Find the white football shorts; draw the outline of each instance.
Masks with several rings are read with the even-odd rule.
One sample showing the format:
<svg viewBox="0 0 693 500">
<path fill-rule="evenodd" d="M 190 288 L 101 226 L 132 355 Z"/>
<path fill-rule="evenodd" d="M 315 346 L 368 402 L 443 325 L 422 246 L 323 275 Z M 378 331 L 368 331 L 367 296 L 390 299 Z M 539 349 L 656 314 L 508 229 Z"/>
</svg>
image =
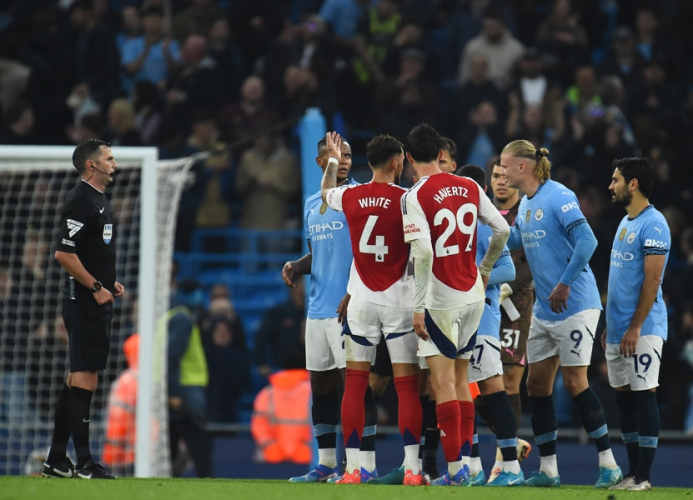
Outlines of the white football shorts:
<svg viewBox="0 0 693 500">
<path fill-rule="evenodd" d="M 529 363 L 535 363 L 553 356 L 558 355 L 562 366 L 586 366 L 590 364 L 592 349 L 596 336 L 596 331 L 601 312 L 599 309 L 586 309 L 560 321 L 552 321 L 542 320 L 533 315 L 527 342 L 527 358 Z"/>
</svg>

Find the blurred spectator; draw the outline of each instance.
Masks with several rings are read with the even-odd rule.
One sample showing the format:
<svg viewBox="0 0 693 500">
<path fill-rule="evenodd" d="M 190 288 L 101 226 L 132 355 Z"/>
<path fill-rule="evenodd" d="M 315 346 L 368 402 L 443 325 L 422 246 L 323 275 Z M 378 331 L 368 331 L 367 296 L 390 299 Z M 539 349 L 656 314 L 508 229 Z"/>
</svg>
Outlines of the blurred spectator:
<svg viewBox="0 0 693 500">
<path fill-rule="evenodd" d="M 234 329 L 233 323 L 223 316 L 212 316 L 206 337 L 205 350 L 209 370 L 208 401 L 208 416 L 211 421 L 229 423 L 238 421 L 238 404 L 241 393 L 250 387 L 251 373 L 250 355 L 247 350 L 242 331 Z"/>
<path fill-rule="evenodd" d="M 238 169 L 236 181 L 236 192 L 243 201 L 241 227 L 248 229 L 285 229 L 289 204 L 299 192 L 300 175 L 296 159 L 276 134 L 260 134 L 255 140 L 253 147 L 245 152 L 241 158 Z"/>
<path fill-rule="evenodd" d="M 47 421 L 52 418 L 55 405 L 63 387 L 68 368 L 68 335 L 60 310 L 50 316 L 31 333 L 28 340 L 27 357 L 27 384 L 28 394 L 39 416 Z"/>
<path fill-rule="evenodd" d="M 187 39 L 190 35 L 202 35 L 209 33 L 210 29 L 215 21 L 225 16 L 223 11 L 216 6 L 214 0 L 192 0 L 188 8 L 181 11 L 173 18 L 172 25 L 172 33 L 173 37 L 180 41 Z"/>
<path fill-rule="evenodd" d="M 125 5 L 121 11 L 121 22 L 122 30 L 116 35 L 115 40 L 118 51 L 120 55 L 121 65 L 124 53 L 123 50 L 127 43 L 139 37 L 142 32 L 142 21 L 138 7 L 134 5 Z M 128 75 L 121 67 L 121 88 L 127 92 L 132 87 L 133 79 L 131 75 Z"/>
<path fill-rule="evenodd" d="M 604 76 L 600 82 L 600 95 L 605 114 L 605 121 L 616 124 L 620 126 L 622 130 L 624 140 L 633 151 L 636 156 L 641 156 L 641 150 L 637 143 L 629 120 L 624 111 L 626 105 L 625 98 L 625 91 L 622 81 L 616 76 Z"/>
<path fill-rule="evenodd" d="M 267 310 L 264 315 L 256 337 L 256 361 L 260 375 L 267 377 L 274 369 L 289 369 L 288 363 L 289 359 L 303 356 L 303 363 L 301 367 L 305 368 L 305 324 L 304 320 L 305 308 L 305 289 L 303 277 L 299 277 L 294 282 L 296 286 L 290 289 L 290 295 L 288 300 Z"/>
<path fill-rule="evenodd" d="M 234 153 L 240 158 L 244 151 L 252 145 L 251 141 L 257 133 L 261 132 L 262 127 L 279 122 L 279 115 L 265 104 L 265 88 L 264 81 L 259 76 L 249 76 L 243 83 L 241 90 L 241 97 L 240 102 L 229 105 L 222 109 L 219 118 L 220 139 L 234 146 Z M 245 142 L 238 144 L 239 141 Z"/>
<path fill-rule="evenodd" d="M 212 477 L 212 465 L 211 461 L 212 447 L 211 439 L 205 429 L 207 418 L 207 389 L 209 382 L 209 374 L 199 327 L 193 317 L 189 309 L 183 306 L 175 306 L 167 313 L 168 325 L 168 392 L 171 459 L 175 463 L 179 450 L 179 439 L 184 441 L 195 465 L 197 477 Z"/>
<path fill-rule="evenodd" d="M 388 49 L 398 30 L 402 20 L 400 13 L 400 4 L 395 0 L 382 0 L 369 8 L 360 21 L 353 42 L 353 55 L 351 67 L 342 70 L 337 78 L 338 87 L 337 94 L 340 100 L 340 106 L 346 120 L 357 126 L 363 126 L 372 127 L 374 122 L 372 110 L 374 94 L 377 84 L 383 81 L 385 74 L 382 66 L 385 60 Z"/>
<path fill-rule="evenodd" d="M 230 26 L 228 20 L 224 17 L 215 20 L 211 26 L 209 33 L 209 38 L 210 56 L 215 62 L 219 71 L 221 83 L 221 93 L 222 99 L 219 105 L 235 102 L 238 98 L 240 88 L 244 69 L 242 56 L 240 51 L 232 39 Z"/>
<path fill-rule="evenodd" d="M 389 110 L 397 103 L 397 93 L 407 83 L 413 81 L 418 83 L 424 95 L 424 100 L 433 108 L 439 108 L 439 93 L 436 85 L 428 77 L 427 67 L 428 57 L 425 51 L 418 48 L 409 48 L 399 52 L 400 58 L 399 71 L 391 77 L 387 77 L 379 84 L 375 97 L 375 103 L 377 111 L 384 111 Z"/>
<path fill-rule="evenodd" d="M 164 30 L 163 17 L 163 11 L 157 7 L 150 7 L 142 12 L 142 20 L 144 28 L 143 34 L 125 42 L 121 51 L 121 66 L 128 79 L 123 87 L 123 91 L 127 94 L 131 94 L 134 83 L 142 80 L 151 82 L 160 88 L 164 88 L 172 75 L 176 73 L 181 60 L 180 50 L 178 41 L 171 39 Z"/>
<path fill-rule="evenodd" d="M 359 25 L 359 21 L 362 17 L 372 0 L 325 0 L 320 9 L 319 14 L 326 22 L 332 31 L 336 36 L 346 40 L 353 40 Z"/>
<path fill-rule="evenodd" d="M 116 45 L 122 57 L 123 49 L 125 43 L 140 36 L 142 32 L 142 19 L 140 15 L 140 12 L 136 5 L 125 5 L 121 10 L 121 22 L 122 30 L 116 35 L 115 39 Z"/>
<path fill-rule="evenodd" d="M 428 105 L 424 98 L 424 91 L 420 82 L 412 80 L 405 83 L 398 92 L 398 100 L 394 108 L 383 116 L 377 126 L 377 130 L 391 135 L 405 144 L 410 131 L 414 127 L 423 122 L 427 122 L 434 126 L 438 123 L 438 109 Z"/>
<path fill-rule="evenodd" d="M 488 76 L 501 89 L 507 87 L 511 81 L 511 73 L 516 63 L 524 51 L 523 45 L 513 37 L 506 27 L 504 18 L 500 12 L 493 10 L 484 13 L 482 33 L 470 40 L 465 47 L 463 55 L 460 61 L 458 73 L 458 82 L 461 86 L 470 79 L 470 71 L 469 60 L 473 54 L 481 54 L 485 56 L 488 62 Z"/>
<path fill-rule="evenodd" d="M 601 67 L 600 74 L 617 76 L 622 80 L 626 86 L 636 83 L 641 77 L 641 72 L 645 59 L 638 50 L 636 38 L 631 28 L 622 26 L 617 29 L 612 42 L 611 49 Z"/>
<path fill-rule="evenodd" d="M 668 404 L 662 415 L 662 426 L 669 429 L 684 430 L 689 434 L 693 431 L 691 419 L 693 412 L 693 396 L 691 389 L 693 382 L 693 304 L 689 300 L 680 312 L 677 330 L 674 335 L 670 334 L 668 341 L 664 344 L 662 355 L 666 362 L 662 364 L 660 378 L 660 393 Z"/>
<path fill-rule="evenodd" d="M 108 124 L 103 137 L 114 146 L 139 146 L 140 142 L 139 133 L 134 129 L 135 121 L 134 111 L 130 103 L 125 99 L 120 98 L 112 100 L 108 110 Z"/>
<path fill-rule="evenodd" d="M 100 138 L 105 125 L 104 121 L 99 113 L 87 113 L 82 115 L 77 126 L 75 128 L 67 126 L 67 136 L 73 144 L 78 144 L 83 140 L 95 138 Z"/>
<path fill-rule="evenodd" d="M 310 412 L 310 388 L 309 373 L 301 365 L 301 358 L 289 357 L 287 368 L 270 376 L 269 385 L 262 389 L 255 399 L 251 424 L 251 432 L 258 448 L 256 457 L 258 461 L 271 463 L 290 462 L 305 464 L 310 463 L 312 454 L 311 445 L 313 439 Z"/>
<path fill-rule="evenodd" d="M 302 68 L 296 65 L 287 66 L 284 76 L 284 95 L 280 106 L 281 116 L 292 121 L 297 120 L 305 111 L 309 107 L 319 107 L 329 120 L 334 110 L 334 98 L 330 82 L 321 82 L 315 73 L 307 69 Z"/>
<path fill-rule="evenodd" d="M 206 152 L 211 155 L 204 161 L 204 171 L 200 187 L 204 193 L 197 211 L 195 225 L 205 227 L 226 227 L 230 221 L 229 199 L 233 180 L 228 145 L 218 140 L 218 130 L 212 113 L 204 109 L 198 109 L 194 114 L 192 121 L 192 133 L 187 140 L 187 145 L 199 152 Z"/>
<path fill-rule="evenodd" d="M 118 375 L 111 388 L 108 400 L 106 428 L 106 438 L 103 449 L 102 456 L 103 463 L 107 465 L 112 473 L 118 477 L 133 477 L 135 464 L 136 426 L 136 416 L 138 385 L 137 379 L 139 350 L 139 335 L 136 333 L 127 338 L 123 345 L 127 368 Z M 154 431 L 159 427 L 155 424 Z"/>
<path fill-rule="evenodd" d="M 463 163 L 481 165 L 486 165 L 489 159 L 501 151 L 507 141 L 503 132 L 503 127 L 498 118 L 497 111 L 493 103 L 482 101 L 471 111 L 469 124 L 461 131 L 458 142 L 458 156 Z"/>
<path fill-rule="evenodd" d="M 202 35 L 190 35 L 184 42 L 181 52 L 182 66 L 176 75 L 172 77 L 172 82 L 166 95 L 166 103 L 173 118 L 177 120 L 180 126 L 186 129 L 190 121 L 193 110 L 202 107 L 213 109 L 218 105 L 222 91 L 217 66 L 213 59 L 208 55 L 208 42 Z"/>
<path fill-rule="evenodd" d="M 576 68 L 575 75 L 574 84 L 568 88 L 566 94 L 568 102 L 570 116 L 574 117 L 587 108 L 597 107 L 601 106 L 601 99 L 597 92 L 596 75 L 594 68 L 588 65 L 583 65 Z"/>
<path fill-rule="evenodd" d="M 577 64 L 587 62 L 588 58 L 588 43 L 586 31 L 579 23 L 580 19 L 580 14 L 573 11 L 570 0 L 554 0 L 548 15 L 540 24 L 536 37 L 536 43 L 537 47 L 554 58 L 559 68 L 560 77 L 566 84 L 572 76 L 572 70 Z"/>
<path fill-rule="evenodd" d="M 524 111 L 530 106 L 538 106 L 542 121 L 546 127 L 553 131 L 554 137 L 551 139 L 555 142 L 563 137 L 565 130 L 565 122 L 564 115 L 565 99 L 559 83 L 548 77 L 545 70 L 542 55 L 537 49 L 529 48 L 524 53 L 518 64 L 518 74 L 509 91 L 509 112 L 505 129 L 508 137 L 515 137 L 518 124 Z"/>
<path fill-rule="evenodd" d="M 132 98 L 135 114 L 134 120 L 136 129 L 139 133 L 139 139 L 141 144 L 145 146 L 154 146 L 160 143 L 160 130 L 164 117 L 162 108 L 161 97 L 157 88 L 153 83 L 146 81 L 138 81 L 133 88 Z"/>
<path fill-rule="evenodd" d="M 86 89 L 103 108 L 107 107 L 111 99 L 118 95 L 120 86 L 118 68 L 119 57 L 115 41 L 111 34 L 98 23 L 95 11 L 91 0 L 75 0 L 70 6 L 70 18 L 77 30 L 75 41 L 73 62 L 75 71 L 74 75 L 76 84 L 73 88 L 73 92 Z"/>
<path fill-rule="evenodd" d="M 675 135 L 674 129 L 677 125 L 676 115 L 678 114 L 681 101 L 676 88 L 667 82 L 665 69 L 660 61 L 654 60 L 642 64 L 642 80 L 631 84 L 628 99 L 628 106 L 635 135 L 638 143 L 643 151 L 649 151 L 658 144 L 668 143 L 670 137 Z"/>
<path fill-rule="evenodd" d="M 488 76 L 488 60 L 482 53 L 470 54 L 468 61 L 469 67 L 469 76 L 466 82 L 454 92 L 452 107 L 452 121 L 450 129 L 454 131 L 453 135 L 457 136 L 461 130 L 468 122 L 471 111 L 479 102 L 486 101 L 492 103 L 502 115 L 506 114 L 506 96 Z"/>
<path fill-rule="evenodd" d="M 541 107 L 536 105 L 526 105 L 522 111 L 519 122 L 516 122 L 512 129 L 508 127 L 507 136 L 509 141 L 520 139 L 524 139 L 530 141 L 537 149 L 545 148 L 551 151 L 555 142 L 561 139 L 556 130 L 546 125 Z M 509 119 L 508 126 L 512 123 Z"/>
<path fill-rule="evenodd" d="M 635 23 L 637 49 L 643 57 L 645 61 L 661 58 L 667 55 L 668 50 L 663 41 L 660 31 L 660 23 L 654 10 L 645 7 L 638 10 L 636 14 Z"/>
<path fill-rule="evenodd" d="M 5 111 L 5 121 L 3 129 L 0 135 L 0 144 L 5 144 L 28 145 L 37 143 L 34 132 L 35 124 L 34 111 L 29 103 L 22 100 L 18 100 L 11 104 Z"/>
</svg>

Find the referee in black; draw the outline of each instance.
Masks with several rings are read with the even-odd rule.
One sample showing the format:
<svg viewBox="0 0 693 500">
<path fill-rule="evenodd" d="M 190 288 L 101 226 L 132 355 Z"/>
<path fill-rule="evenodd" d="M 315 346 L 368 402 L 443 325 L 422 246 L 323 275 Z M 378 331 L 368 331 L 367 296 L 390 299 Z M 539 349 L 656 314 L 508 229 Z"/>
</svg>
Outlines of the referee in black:
<svg viewBox="0 0 693 500">
<path fill-rule="evenodd" d="M 69 275 L 65 283 L 63 303 L 63 318 L 69 334 L 69 374 L 56 405 L 54 433 L 49 454 L 43 467 L 43 476 L 62 478 L 78 477 L 85 479 L 115 479 L 103 467 L 91 458 L 89 438 L 90 403 L 98 382 L 98 372 L 106 367 L 110 341 L 114 298 L 122 296 L 125 288 L 116 281 L 116 260 L 115 241 L 117 233 L 114 216 L 104 191 L 114 180 L 118 167 L 108 143 L 97 139 L 86 139 L 77 146 L 72 156 L 73 164 L 80 174 L 80 180 L 67 196 L 64 204 L 55 258 Z M 72 436 L 78 463 L 74 466 L 65 453 L 70 436 Z"/>
</svg>

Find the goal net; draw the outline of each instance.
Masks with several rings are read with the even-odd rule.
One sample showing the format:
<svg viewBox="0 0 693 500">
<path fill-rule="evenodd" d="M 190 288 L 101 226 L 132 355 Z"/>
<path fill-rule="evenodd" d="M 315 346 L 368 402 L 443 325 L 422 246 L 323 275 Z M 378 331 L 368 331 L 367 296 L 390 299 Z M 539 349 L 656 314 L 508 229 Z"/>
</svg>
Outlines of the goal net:
<svg viewBox="0 0 693 500">
<path fill-rule="evenodd" d="M 40 473 L 40 464 L 51 442 L 54 408 L 68 370 L 68 336 L 61 316 L 63 271 L 53 258 L 64 198 L 80 177 L 70 161 L 74 147 L 22 147 L 0 146 L 0 474 Z M 166 360 L 167 334 L 163 320 L 169 304 L 171 265 L 177 206 L 192 160 L 157 161 L 156 148 L 114 148 L 113 152 L 121 172 L 106 192 L 117 220 L 117 279 L 125 286 L 126 294 L 115 302 L 109 364 L 99 378 L 99 386 L 93 398 L 90 429 L 93 456 L 100 458 L 106 433 L 110 388 L 127 366 L 122 344 L 132 333 L 140 332 L 140 344 L 136 402 L 136 425 L 127 427 L 128 437 L 122 445 L 135 451 L 135 474 L 141 477 L 170 475 L 167 416 Z"/>
</svg>

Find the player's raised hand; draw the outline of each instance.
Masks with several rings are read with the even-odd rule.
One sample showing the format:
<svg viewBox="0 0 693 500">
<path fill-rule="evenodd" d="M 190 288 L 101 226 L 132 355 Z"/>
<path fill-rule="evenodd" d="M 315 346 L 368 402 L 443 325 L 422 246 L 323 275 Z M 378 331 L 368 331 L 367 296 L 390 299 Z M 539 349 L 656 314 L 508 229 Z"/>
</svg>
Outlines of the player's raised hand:
<svg viewBox="0 0 693 500">
<path fill-rule="evenodd" d="M 347 310 L 351 295 L 347 293 L 341 300 L 337 309 L 338 316 L 338 320 L 341 325 L 345 325 Z"/>
<path fill-rule="evenodd" d="M 429 336 L 426 330 L 425 321 L 425 313 L 416 313 L 415 311 L 414 315 L 413 324 L 415 332 L 419 337 L 425 341 L 429 340 Z"/>
<path fill-rule="evenodd" d="M 567 302 L 570 295 L 570 286 L 560 283 L 553 289 L 553 290 L 548 298 L 550 305 L 552 311 L 556 313 L 561 313 L 567 310 Z"/>
<path fill-rule="evenodd" d="M 290 262 L 286 262 L 282 270 L 282 278 L 286 285 L 290 287 L 295 288 L 296 286 L 293 282 L 293 278 L 295 274 L 295 268 L 292 262 L 288 261 Z"/>
<path fill-rule="evenodd" d="M 115 282 L 114 289 L 115 287 L 115 293 L 112 295 L 115 297 L 119 297 L 123 296 L 124 292 L 124 286 L 118 282 Z"/>
<path fill-rule="evenodd" d="M 338 160 L 339 162 L 341 159 L 341 136 L 336 132 L 328 132 L 326 135 L 326 144 L 328 151 L 329 156 Z"/>
</svg>

